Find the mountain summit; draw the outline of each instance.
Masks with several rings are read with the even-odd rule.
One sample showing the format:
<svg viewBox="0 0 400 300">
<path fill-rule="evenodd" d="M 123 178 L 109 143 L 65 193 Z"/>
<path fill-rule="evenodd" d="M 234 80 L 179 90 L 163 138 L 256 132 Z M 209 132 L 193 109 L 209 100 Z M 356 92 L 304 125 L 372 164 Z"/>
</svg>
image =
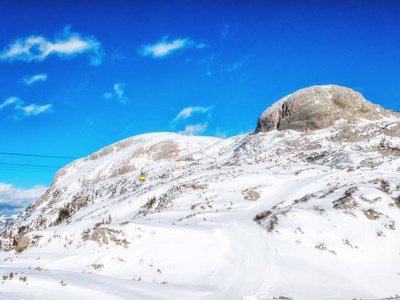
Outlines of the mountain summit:
<svg viewBox="0 0 400 300">
<path fill-rule="evenodd" d="M 305 131 L 323 129 L 333 125 L 338 121 L 345 120 L 351 123 L 356 123 L 359 119 L 376 120 L 390 116 L 390 112 L 377 105 L 365 100 L 361 94 L 349 88 L 336 85 L 322 85 L 309 87 L 299 90 L 294 93 L 283 98 L 278 101 L 263 112 L 258 121 L 255 132 L 266 132 L 272 130 L 283 130 L 290 129 L 303 132 Z"/>
<path fill-rule="evenodd" d="M 220 299 L 262 300 L 269 299 L 369 299 L 398 298 L 400 269 L 400 137 L 400 119 L 397 114 L 366 101 L 360 94 L 347 88 L 335 86 L 318 86 L 304 89 L 282 99 L 265 111 L 259 121 L 259 134 L 248 134 L 225 139 L 179 135 L 174 133 L 149 133 L 125 139 L 69 164 L 57 172 L 52 185 L 43 196 L 15 219 L 0 227 L 0 275 L 2 279 L 0 299 L 158 299 L 162 300 L 191 299 L 211 300 Z M 146 180 L 139 180 L 144 172 Z"/>
</svg>

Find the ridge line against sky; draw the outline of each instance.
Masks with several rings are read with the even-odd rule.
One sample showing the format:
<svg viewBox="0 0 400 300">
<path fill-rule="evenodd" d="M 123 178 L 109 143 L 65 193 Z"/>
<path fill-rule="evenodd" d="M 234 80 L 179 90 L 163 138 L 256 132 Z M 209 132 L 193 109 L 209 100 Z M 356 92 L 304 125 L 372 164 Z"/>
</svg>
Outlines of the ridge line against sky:
<svg viewBox="0 0 400 300">
<path fill-rule="evenodd" d="M 4 129 L 0 137 L 1 152 L 47 153 L 57 156 L 83 157 L 122 139 L 143 133 L 171 131 L 183 134 L 207 135 L 225 138 L 248 132 L 255 128 L 257 119 L 266 108 L 283 97 L 307 86 L 327 84 L 343 85 L 361 92 L 367 100 L 395 110 L 400 110 L 400 102 L 395 98 L 399 93 L 400 63 L 397 52 L 400 41 L 400 33 L 394 30 L 400 26 L 400 3 L 395 1 L 250 1 L 170 1 L 116 1 L 71 1 L 67 2 L 21 1 L 0 3 L 0 126 Z M 55 172 L 0 168 L 0 182 L 27 189 L 37 185 L 49 186 Z M 25 164 L 48 164 L 45 158 L 10 158 L 6 162 Z"/>
</svg>

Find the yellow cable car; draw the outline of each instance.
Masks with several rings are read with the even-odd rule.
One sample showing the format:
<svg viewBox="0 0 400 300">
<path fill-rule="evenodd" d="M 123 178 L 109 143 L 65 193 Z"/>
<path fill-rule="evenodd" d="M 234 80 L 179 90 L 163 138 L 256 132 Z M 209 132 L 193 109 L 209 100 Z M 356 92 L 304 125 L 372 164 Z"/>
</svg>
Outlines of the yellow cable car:
<svg viewBox="0 0 400 300">
<path fill-rule="evenodd" d="M 140 181 L 145 181 L 146 180 L 145 175 L 143 172 L 143 167 L 141 171 L 140 178 L 139 177 Z"/>
</svg>

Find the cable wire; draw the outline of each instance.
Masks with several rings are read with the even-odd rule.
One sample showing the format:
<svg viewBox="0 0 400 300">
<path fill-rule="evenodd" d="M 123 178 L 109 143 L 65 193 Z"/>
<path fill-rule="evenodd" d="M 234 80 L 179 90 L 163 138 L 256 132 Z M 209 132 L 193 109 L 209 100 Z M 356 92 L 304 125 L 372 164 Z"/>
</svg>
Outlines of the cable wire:
<svg viewBox="0 0 400 300">
<path fill-rule="evenodd" d="M 20 153 L 16 153 L 0 152 L 0 155 L 7 155 L 22 156 L 37 157 L 50 158 L 67 159 L 77 159 L 79 158 L 73 157 L 58 156 L 44 155 L 26 154 Z"/>
<path fill-rule="evenodd" d="M 35 167 L 52 168 L 59 168 L 57 169 L 63 168 L 59 166 L 55 166 L 39 165 L 23 164 L 4 163 L 1 163 L 0 161 L 0 165 L 7 166 L 13 166 L 30 167 Z"/>
</svg>

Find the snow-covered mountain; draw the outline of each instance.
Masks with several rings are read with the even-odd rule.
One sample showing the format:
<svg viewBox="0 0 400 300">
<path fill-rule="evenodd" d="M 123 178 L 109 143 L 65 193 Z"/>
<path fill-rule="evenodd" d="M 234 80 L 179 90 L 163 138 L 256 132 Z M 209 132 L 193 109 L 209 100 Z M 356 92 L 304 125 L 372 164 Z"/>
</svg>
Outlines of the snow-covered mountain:
<svg viewBox="0 0 400 300">
<path fill-rule="evenodd" d="M 95 297 L 102 299 L 372 299 L 397 296 L 400 292 L 400 157 L 400 121 L 399 114 L 371 104 L 378 118 L 340 118 L 321 129 L 298 131 L 290 130 L 258 130 L 254 133 L 225 139 L 177 135 L 172 133 L 152 133 L 129 138 L 102 149 L 88 157 L 77 160 L 58 171 L 49 190 L 14 221 L 1 227 L 0 272 L 2 276 L 0 299 L 72 299 L 87 299 Z M 283 105 L 288 100 L 281 100 L 275 108 L 286 107 L 279 120 L 296 114 L 287 110 L 295 104 Z M 302 91 L 303 98 L 316 97 L 315 88 Z M 180 150 L 181 168 L 174 162 L 175 148 Z M 322 105 L 332 92 L 314 102 L 315 106 Z M 142 169 L 146 176 L 146 181 L 139 180 Z M 335 91 L 331 86 L 320 88 Z"/>
</svg>

